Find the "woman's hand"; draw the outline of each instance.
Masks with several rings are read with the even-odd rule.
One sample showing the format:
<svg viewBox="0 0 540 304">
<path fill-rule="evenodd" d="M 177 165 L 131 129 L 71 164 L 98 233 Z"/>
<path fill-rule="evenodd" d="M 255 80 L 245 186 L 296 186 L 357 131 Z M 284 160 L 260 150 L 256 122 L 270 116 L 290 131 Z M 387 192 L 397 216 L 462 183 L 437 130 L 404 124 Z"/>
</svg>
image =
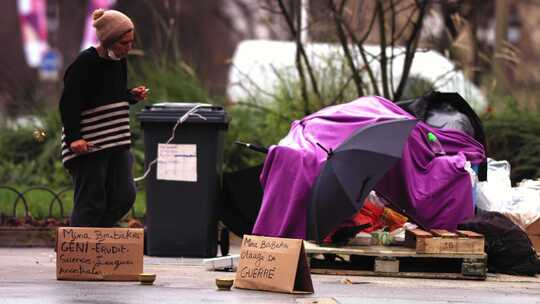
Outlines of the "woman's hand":
<svg viewBox="0 0 540 304">
<path fill-rule="evenodd" d="M 137 101 L 141 101 L 145 99 L 146 99 L 149 89 L 144 86 L 140 85 L 142 86 L 138 86 L 130 90 L 130 92 L 134 97 Z"/>
<path fill-rule="evenodd" d="M 89 151 L 89 144 L 86 140 L 82 139 L 78 139 L 80 140 L 73 141 L 70 145 L 70 150 L 77 154 L 85 153 Z"/>
</svg>

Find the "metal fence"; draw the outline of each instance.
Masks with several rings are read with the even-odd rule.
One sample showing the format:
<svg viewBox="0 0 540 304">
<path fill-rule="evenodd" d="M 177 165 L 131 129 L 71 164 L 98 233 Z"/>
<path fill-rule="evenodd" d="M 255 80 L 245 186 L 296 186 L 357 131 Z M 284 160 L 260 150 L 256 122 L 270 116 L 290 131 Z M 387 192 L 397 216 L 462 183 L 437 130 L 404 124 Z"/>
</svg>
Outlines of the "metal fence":
<svg viewBox="0 0 540 304">
<path fill-rule="evenodd" d="M 51 197 L 50 201 L 44 203 L 48 203 L 48 217 L 53 218 L 53 209 L 56 203 L 58 207 L 59 213 L 59 218 L 63 219 L 70 215 L 65 212 L 65 203 L 62 199 L 64 194 L 73 189 L 69 188 L 63 189 L 59 191 L 55 191 L 45 186 L 33 186 L 21 191 L 13 187 L 4 185 L 0 185 L 0 192 L 8 192 L 12 193 L 16 196 L 12 202 L 0 200 L 0 206 L 7 204 L 11 204 L 11 215 L 13 218 L 17 217 L 17 212 L 19 204 L 22 204 L 25 218 L 31 215 L 29 206 L 33 203 L 37 203 L 29 200 L 28 194 L 32 192 L 41 191 L 49 194 Z M 132 217 L 136 219 L 135 209 L 132 207 L 131 212 Z M 9 214 L 5 215 L 9 217 Z"/>
</svg>

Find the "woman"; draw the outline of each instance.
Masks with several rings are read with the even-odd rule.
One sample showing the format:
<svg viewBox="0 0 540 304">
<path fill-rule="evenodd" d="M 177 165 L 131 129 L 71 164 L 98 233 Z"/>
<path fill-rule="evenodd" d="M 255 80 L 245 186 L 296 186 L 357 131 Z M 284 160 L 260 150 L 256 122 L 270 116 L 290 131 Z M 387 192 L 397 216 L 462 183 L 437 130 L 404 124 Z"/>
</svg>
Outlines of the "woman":
<svg viewBox="0 0 540 304">
<path fill-rule="evenodd" d="M 67 69 L 64 78 L 64 87 L 60 102 L 60 112 L 63 125 L 62 148 L 62 160 L 72 177 L 74 184 L 74 205 L 70 221 L 71 226 L 112 227 L 130 210 L 134 202 L 136 193 L 132 174 L 132 156 L 130 151 L 131 137 L 129 126 L 129 105 L 145 99 L 148 91 L 143 85 L 130 90 L 127 89 L 127 70 L 125 57 L 132 48 L 134 37 L 134 27 L 131 19 L 119 11 L 98 9 L 93 14 L 93 22 L 100 45 L 83 50 Z"/>
</svg>

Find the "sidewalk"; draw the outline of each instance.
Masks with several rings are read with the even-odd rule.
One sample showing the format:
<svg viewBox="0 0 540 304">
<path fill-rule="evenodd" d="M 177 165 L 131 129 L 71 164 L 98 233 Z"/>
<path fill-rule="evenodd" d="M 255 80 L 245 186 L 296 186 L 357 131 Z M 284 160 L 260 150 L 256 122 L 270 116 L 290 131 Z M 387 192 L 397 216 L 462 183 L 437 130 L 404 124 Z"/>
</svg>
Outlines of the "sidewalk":
<svg viewBox="0 0 540 304">
<path fill-rule="evenodd" d="M 315 293 L 311 295 L 295 295 L 257 291 L 233 289 L 229 291 L 217 291 L 213 280 L 219 277 L 234 277 L 234 273 L 206 271 L 202 264 L 202 259 L 145 257 L 145 272 L 155 273 L 157 277 L 155 284 L 151 286 L 144 286 L 134 282 L 83 282 L 57 281 L 55 277 L 55 254 L 51 248 L 0 248 L 0 303 L 111 303 L 242 303 L 246 304 L 259 303 L 441 303 L 540 303 L 540 277 L 535 278 L 500 275 L 490 275 L 486 281 L 465 281 L 387 278 L 381 277 L 337 276 L 312 275 Z M 231 253 L 239 253 L 239 247 L 236 243 L 231 246 Z M 353 284 L 342 282 L 345 277 L 349 279 Z"/>
</svg>

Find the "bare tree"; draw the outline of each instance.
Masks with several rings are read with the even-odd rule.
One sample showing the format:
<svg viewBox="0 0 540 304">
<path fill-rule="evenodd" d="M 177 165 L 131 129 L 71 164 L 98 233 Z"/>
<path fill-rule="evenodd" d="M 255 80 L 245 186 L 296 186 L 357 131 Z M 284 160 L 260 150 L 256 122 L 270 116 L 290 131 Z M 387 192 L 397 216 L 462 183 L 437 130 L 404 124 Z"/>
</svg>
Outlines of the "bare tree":
<svg viewBox="0 0 540 304">
<path fill-rule="evenodd" d="M 16 111 L 22 107 L 27 106 L 26 102 L 31 99 L 29 95 L 33 91 L 37 78 L 36 72 L 27 65 L 23 49 L 23 43 L 22 34 L 20 30 L 17 8 L 17 1 L 13 0 L 3 2 L 3 11 L 6 12 L 0 20 L 0 42 L 3 46 L 0 50 L 1 65 L 0 74 L 0 113 L 3 108 Z"/>
<path fill-rule="evenodd" d="M 334 29 L 337 40 L 343 51 L 343 56 L 351 75 L 357 94 L 361 96 L 369 92 L 373 94 L 382 95 L 386 98 L 398 101 L 403 95 L 420 38 L 425 15 L 429 7 L 430 1 L 424 0 L 399 1 L 393 0 L 376 0 L 373 6 L 357 0 L 352 1 L 344 0 L 327 0 L 325 8 L 331 16 L 332 22 L 327 25 Z M 292 13 L 287 8 L 285 0 L 279 0 L 280 13 L 287 22 L 288 27 L 297 47 L 296 66 L 298 71 L 301 89 L 301 95 L 304 101 L 306 111 L 308 101 L 307 82 L 311 83 L 313 91 L 317 97 L 321 98 L 317 80 L 310 59 L 306 54 L 304 42 L 299 39 L 299 32 L 305 27 L 309 26 L 300 23 L 300 12 Z M 377 41 L 381 51 L 377 54 L 370 54 L 365 50 L 365 45 L 368 38 Z M 394 61 L 397 56 L 404 56 L 403 64 L 397 80 L 394 76 Z M 363 29 L 358 23 L 362 18 L 357 17 L 361 14 L 365 18 L 369 18 L 367 29 Z M 373 69 L 373 62 L 378 63 L 380 78 Z M 398 18 L 403 21 L 404 15 L 406 22 L 398 29 Z M 395 50 L 398 45 L 402 45 L 402 53 L 397 54 Z M 293 19 L 293 15 L 297 17 L 295 23 Z"/>
<path fill-rule="evenodd" d="M 308 100 L 309 100 L 307 92 L 305 75 L 304 70 L 304 65 L 308 73 L 313 91 L 320 101 L 322 98 L 318 86 L 316 77 L 315 76 L 309 59 L 307 55 L 302 41 L 301 40 L 302 22 L 301 10 L 297 8 L 296 17 L 296 22 L 294 22 L 290 12 L 284 4 L 282 0 L 278 0 L 280 10 L 286 21 L 292 35 L 296 42 L 297 49 L 295 62 L 300 78 L 301 92 L 304 103 L 304 111 L 306 115 L 310 113 L 308 105 L 309 104 Z"/>
<path fill-rule="evenodd" d="M 384 97 L 394 100 L 399 100 L 402 95 L 418 45 L 425 15 L 428 8 L 429 1 L 416 0 L 411 3 L 404 1 L 400 6 L 396 0 L 377 0 L 375 6 L 372 10 L 363 12 L 363 16 L 372 16 L 369 26 L 362 36 L 358 38 L 358 33 L 353 29 L 359 27 L 351 22 L 357 19 L 352 17 L 343 9 L 347 4 L 348 0 L 328 0 L 328 8 L 334 17 L 336 32 L 348 62 L 352 75 L 360 75 L 365 69 L 374 94 L 380 94 L 380 88 Z M 379 55 L 372 58 L 380 64 L 380 80 L 375 77 L 373 70 L 369 63 L 364 46 L 367 36 L 378 34 L 378 38 L 380 50 Z M 405 50 L 403 67 L 396 88 L 394 83 L 393 66 L 396 55 L 394 51 L 396 46 L 403 37 Z M 396 31 L 398 13 L 410 10 L 410 17 L 401 31 Z M 356 52 L 362 57 L 362 63 L 352 60 L 349 49 L 351 42 Z M 354 76 L 357 88 L 362 85 L 360 76 Z M 336 9 L 335 2 L 340 2 L 340 9 Z M 376 21 L 377 28 L 374 27 Z"/>
</svg>

